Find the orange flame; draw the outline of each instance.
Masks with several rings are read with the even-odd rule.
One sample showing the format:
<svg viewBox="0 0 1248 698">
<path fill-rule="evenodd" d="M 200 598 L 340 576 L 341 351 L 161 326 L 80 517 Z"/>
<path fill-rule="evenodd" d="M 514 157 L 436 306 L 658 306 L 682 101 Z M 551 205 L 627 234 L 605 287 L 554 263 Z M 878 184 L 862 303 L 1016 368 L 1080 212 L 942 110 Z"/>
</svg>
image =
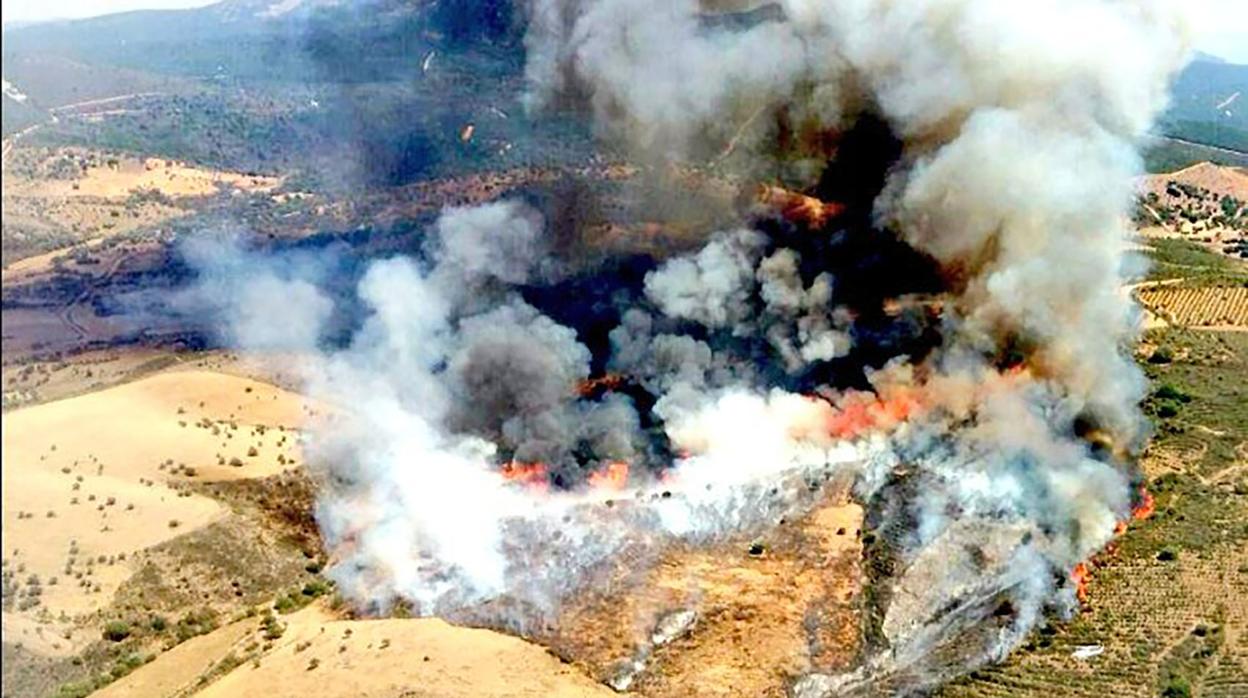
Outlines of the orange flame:
<svg viewBox="0 0 1248 698">
<path fill-rule="evenodd" d="M 1141 499 L 1139 504 L 1132 510 L 1132 519 L 1137 521 L 1149 518 L 1155 511 L 1155 501 L 1153 496 L 1142 486 L 1140 490 Z"/>
<path fill-rule="evenodd" d="M 590 397 L 600 390 L 604 391 L 610 391 L 618 389 L 625 382 L 625 378 L 622 374 L 609 373 L 600 377 L 587 379 L 580 382 L 577 386 L 576 393 L 582 397 Z"/>
<path fill-rule="evenodd" d="M 1131 521 L 1143 521 L 1155 513 L 1156 505 L 1154 497 L 1142 485 L 1139 491 L 1140 499 L 1138 504 L 1133 507 L 1130 519 L 1117 522 L 1115 526 L 1115 536 L 1125 533 Z M 1076 565 L 1072 571 L 1071 576 L 1076 585 L 1077 598 L 1082 602 L 1087 602 L 1087 584 L 1090 578 L 1090 568 L 1087 563 L 1081 562 Z M 1116 551 L 1116 544 L 1111 542 L 1104 552 L 1111 555 Z"/>
<path fill-rule="evenodd" d="M 886 428 L 894 426 L 910 417 L 918 407 L 918 402 L 910 391 L 900 391 L 884 398 L 868 392 L 856 392 L 847 394 L 844 399 L 835 405 L 827 424 L 828 432 L 838 438 L 852 438 L 874 428 Z"/>
<path fill-rule="evenodd" d="M 843 214 L 846 209 L 845 205 L 838 202 L 826 202 L 810 196 L 771 185 L 759 185 L 756 195 L 757 201 L 765 206 L 778 210 L 789 221 L 804 222 L 813 227 L 821 227 L 829 221 Z"/>
<path fill-rule="evenodd" d="M 1155 512 L 1156 506 L 1154 497 L 1142 485 L 1139 491 L 1140 497 L 1139 503 L 1133 507 L 1130 519 L 1117 522 L 1115 529 L 1115 535 L 1121 535 L 1126 531 L 1131 521 L 1142 521 L 1152 516 Z"/>
<path fill-rule="evenodd" d="M 1076 589 L 1076 596 L 1080 602 L 1086 602 L 1088 598 L 1088 590 L 1087 585 L 1090 578 L 1090 570 L 1086 563 L 1080 562 L 1073 567 L 1071 574 L 1071 578 L 1075 585 Z"/>
<path fill-rule="evenodd" d="M 536 490 L 545 491 L 548 486 L 548 466 L 542 462 L 526 463 L 511 461 L 502 466 L 500 473 L 505 480 L 517 483 Z"/>
<path fill-rule="evenodd" d="M 611 490 L 616 491 L 623 490 L 627 484 L 630 466 L 627 462 L 617 461 L 609 464 L 603 469 L 588 474 L 588 482 L 591 488 L 599 490 Z"/>
</svg>

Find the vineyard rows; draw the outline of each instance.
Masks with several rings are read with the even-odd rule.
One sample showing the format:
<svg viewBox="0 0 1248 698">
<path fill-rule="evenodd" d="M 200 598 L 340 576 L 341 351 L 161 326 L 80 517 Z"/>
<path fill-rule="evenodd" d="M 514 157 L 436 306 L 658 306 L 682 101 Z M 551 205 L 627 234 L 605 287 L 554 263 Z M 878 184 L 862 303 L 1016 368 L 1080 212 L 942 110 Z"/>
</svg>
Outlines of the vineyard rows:
<svg viewBox="0 0 1248 698">
<path fill-rule="evenodd" d="M 1139 290 L 1138 296 L 1142 304 L 1169 322 L 1185 326 L 1220 326 L 1227 325 L 1248 327 L 1248 287 L 1200 287 L 1190 288 L 1167 286 L 1161 286 Z"/>
</svg>

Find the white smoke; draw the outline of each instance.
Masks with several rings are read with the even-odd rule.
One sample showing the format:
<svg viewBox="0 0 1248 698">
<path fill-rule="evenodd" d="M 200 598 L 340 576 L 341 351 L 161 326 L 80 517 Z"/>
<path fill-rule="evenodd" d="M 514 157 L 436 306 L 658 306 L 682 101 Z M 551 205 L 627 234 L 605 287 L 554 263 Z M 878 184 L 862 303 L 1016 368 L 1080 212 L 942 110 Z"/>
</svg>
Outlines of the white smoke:
<svg viewBox="0 0 1248 698">
<path fill-rule="evenodd" d="M 1052 0 L 1007 4 L 996 0 L 783 0 L 784 22 L 763 22 L 740 32 L 707 30 L 697 0 L 535 0 L 528 42 L 532 105 L 539 106 L 573 87 L 587 92 L 601 128 L 642 148 L 686 152 L 696 136 L 736 129 L 736 107 L 795 110 L 835 131 L 869 103 L 906 142 L 908 166 L 895 169 L 888 193 L 876 203 L 880 220 L 895 225 L 908 241 L 967 278 L 959 304 L 967 318 L 961 331 L 967 341 L 983 343 L 983 336 L 1015 331 L 1044 345 L 1041 361 L 1100 417 L 1124 434 L 1134 428 L 1133 406 L 1143 385 L 1117 347 L 1131 332 L 1129 301 L 1117 292 L 1125 209 L 1139 162 L 1134 149 L 1166 102 L 1168 83 L 1187 55 L 1189 27 L 1175 4 L 1161 0 Z M 848 98 L 847 84 L 859 87 L 865 99 Z M 696 312 L 699 298 L 680 296 Z M 759 148 L 771 147 L 764 132 Z"/>
<path fill-rule="evenodd" d="M 1058 600 L 1052 578 L 1104 545 L 1129 506 L 1128 478 L 1075 437 L 1077 420 L 1090 420 L 1130 446 L 1143 436 L 1137 408 L 1145 383 L 1123 348 L 1133 337 L 1132 306 L 1120 289 L 1126 212 L 1139 162 L 1135 149 L 1166 102 L 1168 83 L 1186 59 L 1189 31 L 1178 5 L 1160 0 L 1050 0 L 1022 3 L 993 0 L 779 0 L 780 18 L 730 30 L 717 29 L 696 0 L 534 0 L 529 39 L 530 105 L 537 108 L 564 95 L 586 95 L 601 132 L 652 155 L 695 159 L 728 143 L 757 171 L 793 154 L 778 151 L 772 125 L 781 119 L 835 134 L 865 111 L 883 119 L 905 145 L 875 206 L 876 221 L 939 262 L 955 293 L 945 310 L 944 346 L 925 364 L 919 382 L 929 408 L 898 446 L 918 465 L 926 490 L 914 504 L 920 516 L 918 537 L 904 543 L 903 560 L 919 566 L 941 538 L 968 521 L 995 521 L 1030 532 L 1014 544 L 1036 563 L 1015 597 L 1023 607 L 1017 631 L 986 644 L 985 657 L 998 659 L 1030 627 L 1043 603 Z M 647 293 L 663 311 L 717 328 L 748 325 L 736 302 L 755 267 L 769 312 L 792 317 L 809 312 L 805 338 L 770 330 L 768 338 L 790 370 L 841 353 L 848 339 L 832 333 L 822 289 L 789 280 L 790 253 L 781 250 L 758 265 L 745 233 L 713 240 L 700 254 L 670 263 L 647 282 Z M 1005 380 L 991 367 L 991 357 L 1016 342 L 1028 347 L 1028 380 Z M 896 657 L 920 657 L 939 637 L 892 635 Z M 959 585 L 938 580 L 922 589 L 934 609 L 959 596 Z M 867 473 L 860 490 L 869 497 L 884 483 Z M 877 376 L 877 388 L 896 378 L 887 373 Z M 818 167 L 808 170 L 807 185 L 818 181 Z"/>
<path fill-rule="evenodd" d="M 1077 435 L 1085 421 L 1104 427 L 1120 445 L 1138 440 L 1142 379 L 1122 349 L 1131 338 L 1130 303 L 1119 291 L 1124 213 L 1143 138 L 1187 49 L 1184 24 L 1169 2 L 1154 1 L 842 0 L 781 1 L 779 17 L 734 30 L 715 27 L 692 0 L 533 0 L 527 41 L 531 107 L 585 97 L 601 134 L 650 157 L 697 158 L 739 143 L 734 159 L 749 171 L 766 171 L 794 154 L 777 152 L 777 120 L 838 133 L 866 113 L 882 119 L 905 144 L 874 207 L 875 223 L 935 260 L 949 285 L 938 350 L 917 364 L 902 355 L 869 377 L 873 393 L 816 388 L 819 399 L 774 387 L 846 355 L 853 347 L 853 317 L 835 301 L 841 281 L 829 273 L 802 276 L 803 256 L 749 227 L 715 234 L 700 251 L 668 260 L 645 276 L 644 295 L 611 333 L 608 367 L 635 380 L 655 401 L 647 415 L 625 394 L 595 401 L 576 398 L 594 359 L 573 330 L 540 313 L 512 287 L 560 278 L 539 213 L 516 201 L 446 211 L 433 228 L 428 263 L 401 258 L 374 262 L 355 289 L 368 317 L 345 345 L 323 346 L 333 307 L 308 276 L 229 249 L 197 259 L 205 283 L 225 300 L 230 339 L 253 347 L 297 346 L 314 355 L 308 389 L 342 410 L 315 432 L 310 455 L 328 483 L 317 512 L 340 586 L 352 599 L 382 607 L 402 599 L 423 613 L 455 613 L 489 602 L 512 604 L 514 623 L 557 613 L 560 598 L 592 580 L 597 565 L 622 549 L 655 546 L 674 537 L 701 539 L 772 525 L 808 502 L 808 477 L 853 474 L 864 502 L 900 497 L 913 524 L 892 540 L 899 603 L 888 607 L 881 629 L 890 647 L 856 677 L 810 679 L 816 690 L 927 668 L 933 649 L 975 631 L 1003 597 L 1015 608 L 1013 622 L 969 644 L 959 668 L 1004 656 L 1046 611 L 1069 609 L 1074 597 L 1062 576 L 1107 541 L 1130 507 L 1129 474 Z M 639 475 L 621 492 L 586 491 L 577 484 L 612 461 L 655 458 L 651 418 L 671 448 L 671 473 L 661 484 Z M 506 481 L 499 466 L 543 463 L 566 492 Z M 1026 370 L 1003 374 L 996 359 L 1015 345 L 1027 350 Z M 808 185 L 818 181 L 823 153 L 801 153 Z M 753 351 L 744 358 L 729 351 L 738 339 Z"/>
<path fill-rule="evenodd" d="M 632 461 L 645 446 L 634 404 L 620 394 L 595 401 L 576 400 L 577 384 L 588 376 L 590 355 L 572 329 L 558 324 L 519 298 L 503 281 L 521 282 L 550 262 L 540 250 L 543 224 L 537 211 L 514 201 L 477 208 L 446 210 L 431 230 L 432 264 L 401 257 L 371 262 L 354 291 L 366 318 L 345 345 L 326 346 L 333 301 L 306 280 L 327 274 L 295 257 L 248 252 L 242 245 L 195 243 L 185 252 L 200 274 L 194 297 L 217 303 L 227 338 L 253 350 L 281 349 L 301 352 L 306 391 L 333 408 L 332 414 L 311 427 L 307 458 L 325 485 L 316 510 L 325 543 L 335 559 L 330 573 L 350 599 L 379 609 L 403 600 L 420 613 L 458 614 L 491 600 L 519 607 L 500 621 L 523 625 L 555 614 L 563 596 L 590 581 L 596 567 L 623 549 L 647 550 L 673 538 L 706 539 L 767 527 L 810 500 L 808 478 L 861 467 L 869 453 L 884 454 L 884 443 L 850 444 L 831 438 L 824 427 L 831 408 L 824 402 L 776 390 L 764 394 L 741 384 L 739 375 L 703 343 L 683 335 L 650 334 L 650 316 L 633 309 L 616 333 L 616 365 L 636 373 L 660 399 L 654 410 L 678 455 L 671 476 L 661 482 L 642 473 L 623 490 L 549 492 L 546 481 L 510 482 L 500 472 L 501 461 L 554 464 L 562 454 L 582 443 L 601 461 Z M 733 283 L 754 287 L 753 257 Z M 704 264 L 703 273 L 716 275 L 716 262 Z M 736 320 L 746 321 L 744 297 Z M 291 298 L 308 306 L 291 309 Z"/>
<path fill-rule="evenodd" d="M 174 308 L 188 314 L 200 314 L 214 311 L 225 314 L 218 320 L 229 345 L 251 350 L 301 349 L 316 345 L 332 311 L 332 302 L 319 290 L 326 277 L 325 263 L 307 256 L 289 255 L 279 260 L 259 255 L 249 255 L 243 247 L 236 231 L 216 231 L 192 239 L 182 246 L 182 253 L 187 262 L 199 272 L 196 290 L 173 298 Z M 284 320 L 280 323 L 271 322 L 277 315 Z"/>
</svg>

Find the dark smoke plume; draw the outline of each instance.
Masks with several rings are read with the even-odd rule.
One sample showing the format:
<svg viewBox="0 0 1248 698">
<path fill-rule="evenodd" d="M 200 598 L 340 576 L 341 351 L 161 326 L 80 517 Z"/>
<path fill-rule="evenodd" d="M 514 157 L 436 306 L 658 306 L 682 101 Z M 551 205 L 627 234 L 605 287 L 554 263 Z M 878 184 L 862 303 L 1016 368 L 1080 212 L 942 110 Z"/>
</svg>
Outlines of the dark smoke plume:
<svg viewBox="0 0 1248 698">
<path fill-rule="evenodd" d="M 1122 458 L 1145 436 L 1137 407 L 1145 383 L 1124 350 L 1134 335 L 1134 309 L 1119 288 L 1135 154 L 1187 52 L 1183 19 L 1161 1 L 785 0 L 730 17 L 691 0 L 533 0 L 527 11 L 527 103 L 535 119 L 550 107 L 587 109 L 600 137 L 646 161 L 701 167 L 737 181 L 779 182 L 829 206 L 806 220 L 764 209 L 709 237 L 698 250 L 614 273 L 608 264 L 591 276 L 565 258 L 540 213 L 516 201 L 445 211 L 433 228 L 427 263 L 398 257 L 374 263 L 357 288 L 368 317 L 346 346 L 324 349 L 319 327 L 333 302 L 299 276 L 273 274 L 266 259 L 229 256 L 228 270 L 248 281 L 229 295 L 232 338 L 265 347 L 275 331 L 314 355 L 308 389 L 342 411 L 315 432 L 311 453 L 329 483 L 317 514 L 336 561 L 331 573 L 351 599 L 381 608 L 402 599 L 422 613 L 458 613 L 493 601 L 518 625 L 549 616 L 615 552 L 676 539 L 700 540 L 768 526 L 809 503 L 809 482 L 834 473 L 853 476 L 896 569 L 868 663 L 850 676 L 806 676 L 796 688 L 805 697 L 899 683 L 910 689 L 1007 654 L 1044 615 L 1073 609 L 1068 571 L 1106 543 L 1132 506 L 1132 469 Z M 262 298 L 303 298 L 294 319 Z M 1085 437 L 1094 430 L 1119 448 L 1102 449 Z M 605 497 L 630 499 L 630 506 L 599 507 Z"/>
</svg>

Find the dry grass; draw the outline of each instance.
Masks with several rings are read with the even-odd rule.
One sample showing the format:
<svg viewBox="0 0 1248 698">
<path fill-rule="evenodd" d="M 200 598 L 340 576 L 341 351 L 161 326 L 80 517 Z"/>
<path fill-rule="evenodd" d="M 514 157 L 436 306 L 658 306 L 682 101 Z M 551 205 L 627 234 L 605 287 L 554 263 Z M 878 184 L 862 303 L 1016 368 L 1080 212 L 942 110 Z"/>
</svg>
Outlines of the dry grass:
<svg viewBox="0 0 1248 698">
<path fill-rule="evenodd" d="M 121 236 L 152 228 L 189 213 L 197 207 L 196 201 L 224 192 L 269 193 L 282 183 L 280 178 L 216 171 L 158 158 L 143 158 L 75 148 L 22 148 L 13 154 L 12 162 L 6 165 L 3 190 L 4 218 L 4 264 L 26 274 L 47 267 L 57 254 L 46 254 L 86 241 Z"/>
<path fill-rule="evenodd" d="M 858 618 L 862 509 L 835 497 L 803 520 L 787 523 L 760 540 L 736 540 L 717 547 L 676 548 L 665 551 L 657 561 L 634 562 L 623 555 L 611 580 L 569 601 L 553 632 L 536 631 L 535 636 L 603 681 L 613 681 L 626 674 L 628 661 L 646 655 L 645 669 L 633 679 L 632 690 L 651 697 L 716 696 L 783 696 L 794 677 L 810 670 L 844 670 L 858 653 Z M 649 637 L 664 619 L 689 610 L 697 614 L 689 632 L 659 647 L 649 647 Z"/>
<path fill-rule="evenodd" d="M 97 611 L 110 602 L 112 595 L 135 570 L 135 553 L 218 520 L 226 513 L 220 503 L 186 489 L 194 481 L 263 477 L 294 467 L 302 458 L 295 429 L 312 411 L 301 398 L 264 383 L 228 375 L 193 370 L 164 373 L 94 393 L 9 412 L 3 422 L 3 543 L 6 574 L 12 570 L 21 587 L 6 594 L 5 641 L 23 641 L 30 650 L 56 654 L 73 651 L 79 646 L 60 632 L 72 618 Z M 41 588 L 33 605 L 26 600 L 35 585 Z"/>
<path fill-rule="evenodd" d="M 616 695 L 609 689 L 593 681 L 539 647 L 516 638 L 485 630 L 455 627 L 437 619 L 403 620 L 341 620 L 318 604 L 279 619 L 284 630 L 266 651 L 262 619 L 252 620 L 253 634 L 235 645 L 234 654 L 247 660 L 195 694 L 205 698 L 252 695 L 299 698 L 310 695 L 348 698 L 378 696 L 436 696 L 440 698 L 561 698 Z M 180 662 L 202 667 L 220 659 L 220 654 L 205 654 L 194 659 L 182 658 Z M 132 675 L 135 681 L 146 680 L 145 672 L 162 667 L 164 657 Z M 115 695 L 138 695 L 129 691 Z"/>
<path fill-rule="evenodd" d="M 270 191 L 282 183 L 280 178 L 215 171 L 161 158 L 95 155 L 77 178 L 51 180 L 19 179 L 10 184 L 6 193 L 21 197 L 80 199 L 124 199 L 134 191 L 155 190 L 171 198 L 201 197 L 214 194 L 222 187 L 237 189 L 243 191 Z M 50 157 L 64 157 L 63 153 L 54 152 Z"/>
</svg>

